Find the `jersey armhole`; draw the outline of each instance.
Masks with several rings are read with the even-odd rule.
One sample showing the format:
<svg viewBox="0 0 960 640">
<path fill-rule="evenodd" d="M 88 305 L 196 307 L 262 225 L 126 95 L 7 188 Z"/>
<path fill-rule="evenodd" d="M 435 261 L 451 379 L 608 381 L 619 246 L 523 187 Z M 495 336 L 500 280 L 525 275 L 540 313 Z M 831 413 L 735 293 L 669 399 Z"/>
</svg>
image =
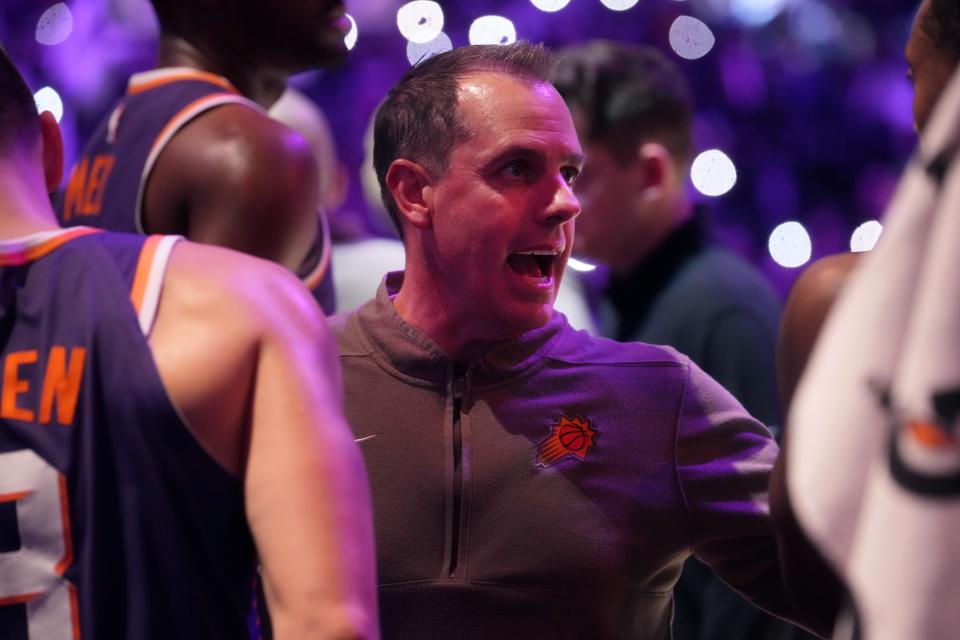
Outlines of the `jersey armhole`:
<svg viewBox="0 0 960 640">
<path fill-rule="evenodd" d="M 321 208 L 317 211 L 318 215 L 321 237 L 321 250 L 316 264 L 312 266 L 307 273 L 300 275 L 300 278 L 306 287 L 312 291 L 319 287 L 327 273 L 331 259 L 332 251 L 332 241 L 330 228 L 328 218 L 325 209 Z"/>
<path fill-rule="evenodd" d="M 160 154 L 165 148 L 171 139 L 188 123 L 200 115 L 216 107 L 228 104 L 241 104 L 262 112 L 262 108 L 254 102 L 238 94 L 221 92 L 208 95 L 193 101 L 184 107 L 172 117 L 157 136 L 146 159 L 142 172 L 135 204 L 134 221 L 137 232 L 146 235 L 144 228 L 142 211 L 147 181 Z"/>
<path fill-rule="evenodd" d="M 130 294 L 132 304 L 137 315 L 140 328 L 144 336 L 149 336 L 155 319 L 166 270 L 173 247 L 183 237 L 154 235 L 148 237 L 141 249 Z"/>
</svg>

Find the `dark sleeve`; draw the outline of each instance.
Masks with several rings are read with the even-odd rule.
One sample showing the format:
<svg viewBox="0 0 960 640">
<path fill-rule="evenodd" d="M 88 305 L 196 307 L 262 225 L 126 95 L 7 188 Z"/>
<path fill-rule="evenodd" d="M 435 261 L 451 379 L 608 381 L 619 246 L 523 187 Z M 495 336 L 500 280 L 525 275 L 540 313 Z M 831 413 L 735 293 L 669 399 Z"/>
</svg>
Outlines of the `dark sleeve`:
<svg viewBox="0 0 960 640">
<path fill-rule="evenodd" d="M 746 413 L 740 404 L 723 388 L 691 362 L 677 426 L 677 472 L 686 503 L 694 555 L 752 603 L 771 613 L 803 626 L 809 626 L 796 612 L 784 588 L 779 565 L 777 547 L 769 514 L 768 483 L 778 449 L 769 431 Z"/>
<path fill-rule="evenodd" d="M 749 414 L 776 431 L 782 423 L 776 380 L 775 355 L 777 322 L 775 318 L 763 318 L 738 310 L 731 310 L 723 313 L 711 321 L 704 349 L 703 369 L 726 389 L 745 407 Z"/>
</svg>

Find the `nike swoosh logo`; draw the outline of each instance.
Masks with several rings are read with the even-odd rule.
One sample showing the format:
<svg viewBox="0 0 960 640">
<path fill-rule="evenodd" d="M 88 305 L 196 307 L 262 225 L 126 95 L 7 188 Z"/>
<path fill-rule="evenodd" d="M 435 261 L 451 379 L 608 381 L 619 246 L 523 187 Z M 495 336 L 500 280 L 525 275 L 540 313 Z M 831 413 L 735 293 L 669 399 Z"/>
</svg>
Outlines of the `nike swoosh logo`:
<svg viewBox="0 0 960 640">
<path fill-rule="evenodd" d="M 369 440 L 376 437 L 376 434 L 372 435 L 371 435 L 357 439 L 354 441 L 358 443 L 363 442 Z"/>
</svg>

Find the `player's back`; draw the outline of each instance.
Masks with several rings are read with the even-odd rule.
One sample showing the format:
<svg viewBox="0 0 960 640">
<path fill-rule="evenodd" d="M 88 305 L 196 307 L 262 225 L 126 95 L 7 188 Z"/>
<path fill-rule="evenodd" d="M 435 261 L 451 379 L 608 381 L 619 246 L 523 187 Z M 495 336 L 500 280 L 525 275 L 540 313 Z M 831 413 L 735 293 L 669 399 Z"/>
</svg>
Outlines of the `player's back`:
<svg viewBox="0 0 960 640">
<path fill-rule="evenodd" d="M 241 484 L 203 450 L 184 425 L 161 383 L 146 337 L 158 302 L 166 260 L 175 239 L 100 233 L 82 227 L 0 243 L 0 339 L 3 377 L 0 381 L 0 637 L 54 640 L 61 638 L 243 638 L 254 563 L 253 544 L 245 520 Z"/>
</svg>

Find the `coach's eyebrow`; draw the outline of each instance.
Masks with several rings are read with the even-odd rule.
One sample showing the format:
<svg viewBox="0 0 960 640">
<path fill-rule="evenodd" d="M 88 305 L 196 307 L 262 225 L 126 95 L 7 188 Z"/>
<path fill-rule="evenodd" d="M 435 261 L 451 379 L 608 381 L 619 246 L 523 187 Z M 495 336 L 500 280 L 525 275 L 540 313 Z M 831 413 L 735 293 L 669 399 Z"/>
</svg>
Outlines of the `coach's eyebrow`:
<svg viewBox="0 0 960 640">
<path fill-rule="evenodd" d="M 518 158 L 528 160 L 543 160 L 546 156 L 542 149 L 522 144 L 514 144 L 499 152 L 488 161 L 484 163 L 484 167 L 489 167 L 496 168 L 499 164 L 509 160 Z M 584 153 L 572 152 L 562 159 L 562 163 L 582 167 L 586 159 Z"/>
</svg>

